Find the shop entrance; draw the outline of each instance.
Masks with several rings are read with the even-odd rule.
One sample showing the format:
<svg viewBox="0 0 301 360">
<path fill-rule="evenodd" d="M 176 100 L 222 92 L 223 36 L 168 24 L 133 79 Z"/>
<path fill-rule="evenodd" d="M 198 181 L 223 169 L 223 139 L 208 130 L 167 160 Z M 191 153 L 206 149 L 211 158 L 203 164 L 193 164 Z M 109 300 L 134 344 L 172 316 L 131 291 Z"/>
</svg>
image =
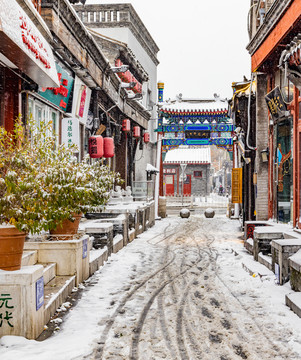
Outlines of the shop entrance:
<svg viewBox="0 0 301 360">
<path fill-rule="evenodd" d="M 183 195 L 186 196 L 191 196 L 191 175 L 186 175 L 186 178 L 183 185 L 184 185 L 183 188 Z"/>
<path fill-rule="evenodd" d="M 174 196 L 174 175 L 165 175 L 166 192 L 166 196 Z"/>
<path fill-rule="evenodd" d="M 292 209 L 292 200 L 291 202 L 293 188 L 292 187 L 292 132 L 292 125 L 291 127 L 292 119 L 288 118 L 278 123 L 277 128 L 277 146 L 276 150 L 277 168 L 277 178 L 278 182 L 277 191 L 277 219 L 279 222 L 288 223 L 293 219 L 291 219 Z"/>
</svg>

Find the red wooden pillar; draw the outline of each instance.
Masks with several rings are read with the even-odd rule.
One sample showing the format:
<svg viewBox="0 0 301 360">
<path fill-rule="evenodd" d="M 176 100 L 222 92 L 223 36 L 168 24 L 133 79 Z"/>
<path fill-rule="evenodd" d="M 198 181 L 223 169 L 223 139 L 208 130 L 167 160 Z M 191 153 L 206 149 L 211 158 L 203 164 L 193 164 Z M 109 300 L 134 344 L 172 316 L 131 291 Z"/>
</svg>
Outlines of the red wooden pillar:
<svg viewBox="0 0 301 360">
<path fill-rule="evenodd" d="M 160 173 L 159 190 L 159 196 L 164 196 L 163 191 L 163 158 L 162 145 L 162 141 L 161 139 L 160 156 Z M 161 132 L 159 135 L 159 136 L 162 140 L 163 135 Z"/>
<path fill-rule="evenodd" d="M 299 137 L 300 132 L 299 127 L 299 90 L 294 86 L 294 95 L 293 104 L 294 108 L 293 112 L 293 224 L 294 228 L 299 222 L 300 213 L 299 215 L 300 203 L 300 185 L 299 187 L 300 180 L 300 176 L 299 172 L 300 166 L 300 151 L 299 153 L 300 145 Z"/>
</svg>

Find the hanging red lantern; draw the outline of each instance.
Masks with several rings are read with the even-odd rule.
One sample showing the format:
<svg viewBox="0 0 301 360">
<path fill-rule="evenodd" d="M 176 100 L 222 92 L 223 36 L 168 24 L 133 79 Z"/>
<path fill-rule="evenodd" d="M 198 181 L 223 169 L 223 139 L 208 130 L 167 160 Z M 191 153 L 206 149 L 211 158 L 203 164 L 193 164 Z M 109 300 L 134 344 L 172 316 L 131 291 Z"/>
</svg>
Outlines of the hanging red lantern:
<svg viewBox="0 0 301 360">
<path fill-rule="evenodd" d="M 133 129 L 133 135 L 135 138 L 139 138 L 140 136 L 140 127 L 138 126 L 134 126 Z"/>
<path fill-rule="evenodd" d="M 122 131 L 127 132 L 131 131 L 130 130 L 130 120 L 128 119 L 124 119 L 122 123 Z"/>
<path fill-rule="evenodd" d="M 143 136 L 144 140 L 145 143 L 149 143 L 150 139 L 150 134 L 147 132 L 145 132 Z"/>
<path fill-rule="evenodd" d="M 114 139 L 110 137 L 106 137 L 105 139 L 104 137 L 104 157 L 107 158 L 111 158 L 115 155 L 114 148 Z"/>
<path fill-rule="evenodd" d="M 103 137 L 99 135 L 97 136 L 93 136 L 89 138 L 89 143 L 88 141 L 89 147 L 89 153 L 91 158 L 99 158 L 103 157 L 104 151 L 104 146 Z"/>
</svg>

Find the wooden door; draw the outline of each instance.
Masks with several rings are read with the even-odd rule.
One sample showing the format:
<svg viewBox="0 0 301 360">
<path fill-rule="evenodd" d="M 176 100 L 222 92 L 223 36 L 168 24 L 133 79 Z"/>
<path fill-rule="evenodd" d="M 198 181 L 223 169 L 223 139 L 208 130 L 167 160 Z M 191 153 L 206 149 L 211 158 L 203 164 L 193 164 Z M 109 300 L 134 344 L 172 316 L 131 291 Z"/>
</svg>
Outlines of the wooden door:
<svg viewBox="0 0 301 360">
<path fill-rule="evenodd" d="M 183 194 L 185 196 L 191 196 L 191 175 L 186 175 L 186 180 L 184 181 Z"/>
<path fill-rule="evenodd" d="M 174 196 L 174 175 L 165 175 L 166 191 L 166 196 Z"/>
</svg>

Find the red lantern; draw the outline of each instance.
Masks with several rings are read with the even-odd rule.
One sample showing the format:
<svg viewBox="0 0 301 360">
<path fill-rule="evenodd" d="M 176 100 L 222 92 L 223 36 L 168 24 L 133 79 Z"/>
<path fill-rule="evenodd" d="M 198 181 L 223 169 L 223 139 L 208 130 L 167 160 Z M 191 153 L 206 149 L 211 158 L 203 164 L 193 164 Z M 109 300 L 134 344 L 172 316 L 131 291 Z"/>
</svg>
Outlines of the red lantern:
<svg viewBox="0 0 301 360">
<path fill-rule="evenodd" d="M 99 135 L 100 136 L 93 136 L 89 138 L 89 153 L 91 158 L 99 158 L 103 157 L 104 151 L 104 146 L 103 137 Z"/>
<path fill-rule="evenodd" d="M 130 120 L 128 119 L 124 119 L 122 123 L 122 130 L 125 132 L 129 132 L 130 130 Z"/>
<path fill-rule="evenodd" d="M 143 136 L 145 144 L 146 142 L 147 144 L 150 140 L 150 134 L 147 132 L 145 132 Z"/>
<path fill-rule="evenodd" d="M 138 126 L 134 126 L 133 129 L 133 135 L 135 138 L 139 138 L 140 136 L 140 127 Z"/>
<path fill-rule="evenodd" d="M 105 137 L 107 138 L 104 138 L 104 157 L 107 158 L 111 158 L 113 157 L 115 153 L 114 152 L 114 142 L 113 138 L 109 137 Z"/>
</svg>

